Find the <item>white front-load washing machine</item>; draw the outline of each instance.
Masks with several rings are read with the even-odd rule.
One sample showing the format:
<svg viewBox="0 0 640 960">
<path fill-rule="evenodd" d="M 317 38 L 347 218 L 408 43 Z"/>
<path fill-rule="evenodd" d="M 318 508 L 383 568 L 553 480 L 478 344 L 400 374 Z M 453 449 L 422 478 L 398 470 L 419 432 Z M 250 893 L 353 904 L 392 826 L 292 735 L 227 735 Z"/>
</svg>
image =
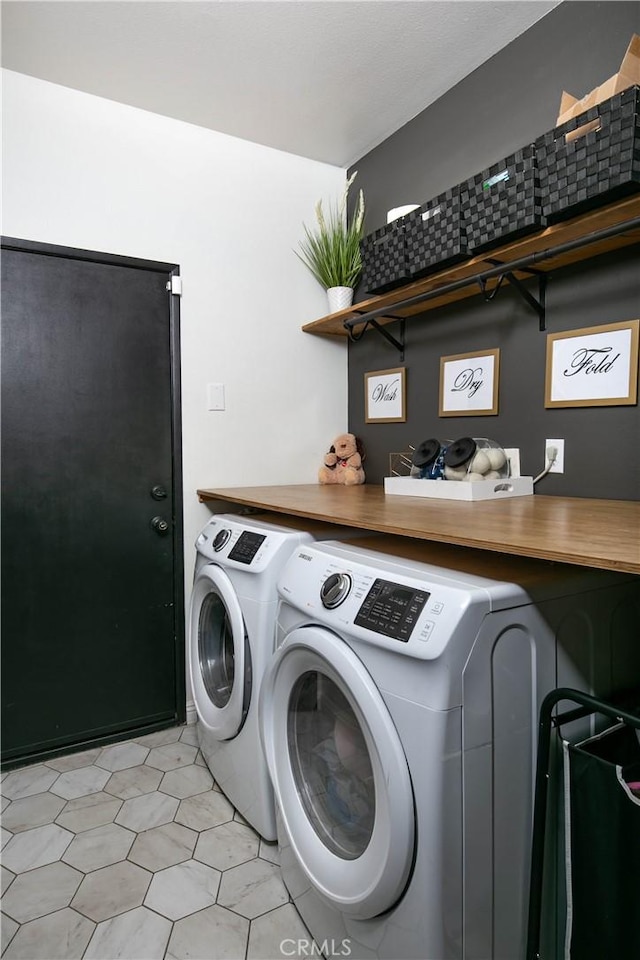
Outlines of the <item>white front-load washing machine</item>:
<svg viewBox="0 0 640 960">
<path fill-rule="evenodd" d="M 218 786 L 246 820 L 267 840 L 276 840 L 276 830 L 273 792 L 260 741 L 258 727 L 258 694 L 261 681 L 274 647 L 275 618 L 277 605 L 276 581 L 290 554 L 299 546 L 313 541 L 316 536 L 336 536 L 338 528 L 305 521 L 284 517 L 273 522 L 248 516 L 219 514 L 209 521 L 196 540 L 196 565 L 189 615 L 189 669 L 197 716 L 197 733 L 202 754 Z"/>
<path fill-rule="evenodd" d="M 439 960 L 519 960 L 524 957 L 538 709 L 546 692 L 561 685 L 609 696 L 614 689 L 637 684 L 640 667 L 640 579 L 471 551 L 378 538 L 375 552 L 362 544 L 316 543 L 295 551 L 280 576 L 277 647 L 263 682 L 260 700 L 260 730 L 275 792 L 283 879 L 309 932 L 327 957 Z"/>
</svg>

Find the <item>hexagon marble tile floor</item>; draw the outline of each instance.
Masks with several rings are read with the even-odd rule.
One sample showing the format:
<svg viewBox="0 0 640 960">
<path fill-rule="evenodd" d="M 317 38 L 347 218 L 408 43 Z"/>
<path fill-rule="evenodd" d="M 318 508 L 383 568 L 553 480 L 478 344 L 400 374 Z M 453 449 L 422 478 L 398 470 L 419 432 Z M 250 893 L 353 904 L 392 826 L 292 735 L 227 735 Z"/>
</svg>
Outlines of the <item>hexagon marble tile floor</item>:
<svg viewBox="0 0 640 960">
<path fill-rule="evenodd" d="M 277 844 L 266 844 L 246 823 L 215 785 L 198 749 L 195 725 L 172 729 L 19 768 L 2 775 L 2 960 L 116 960 L 280 960 L 292 950 L 291 942 L 309 938 L 279 875 Z"/>
</svg>

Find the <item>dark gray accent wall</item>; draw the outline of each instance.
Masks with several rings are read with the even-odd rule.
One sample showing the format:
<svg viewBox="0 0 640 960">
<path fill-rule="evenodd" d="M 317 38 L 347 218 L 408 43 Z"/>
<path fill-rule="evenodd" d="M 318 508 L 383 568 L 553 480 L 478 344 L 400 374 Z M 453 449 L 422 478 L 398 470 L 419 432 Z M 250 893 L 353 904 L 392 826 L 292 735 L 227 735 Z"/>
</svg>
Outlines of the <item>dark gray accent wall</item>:
<svg viewBox="0 0 640 960">
<path fill-rule="evenodd" d="M 640 416 L 638 406 L 544 409 L 546 333 L 539 333 L 537 317 L 515 292 L 505 287 L 491 303 L 475 297 L 406 321 L 406 357 L 401 365 L 397 351 L 373 331 L 349 346 L 349 429 L 363 439 L 367 455 L 365 466 L 368 481 L 379 483 L 388 472 L 388 455 L 432 436 L 450 440 L 465 435 L 493 438 L 506 447 L 520 447 L 523 473 L 536 476 L 544 466 L 545 439 L 565 439 L 565 474 L 547 476 L 535 489 L 541 494 L 640 500 Z M 640 5 L 634 2 L 565 2 L 358 162 L 356 185 L 365 191 L 368 232 L 384 224 L 387 210 L 402 204 L 423 202 L 506 156 L 554 126 L 563 89 L 581 96 L 616 72 L 633 32 L 640 33 Z M 547 332 L 556 332 L 640 317 L 640 280 L 638 248 L 633 247 L 554 272 L 547 288 Z M 496 347 L 501 351 L 499 415 L 490 417 L 438 417 L 439 357 Z M 408 422 L 400 424 L 365 424 L 364 419 L 364 372 L 406 366 Z M 358 291 L 356 299 L 364 299 L 367 291 Z"/>
</svg>

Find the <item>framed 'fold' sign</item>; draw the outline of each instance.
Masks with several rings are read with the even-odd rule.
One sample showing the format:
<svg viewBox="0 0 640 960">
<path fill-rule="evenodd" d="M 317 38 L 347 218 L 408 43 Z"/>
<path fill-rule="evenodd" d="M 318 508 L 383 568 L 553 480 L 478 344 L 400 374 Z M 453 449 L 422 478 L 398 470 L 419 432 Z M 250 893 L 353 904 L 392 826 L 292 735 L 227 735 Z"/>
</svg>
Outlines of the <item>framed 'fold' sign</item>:
<svg viewBox="0 0 640 960">
<path fill-rule="evenodd" d="M 638 372 L 639 319 L 614 323 L 547 335 L 545 391 L 545 408 L 587 406 L 632 405 L 637 402 Z"/>
</svg>

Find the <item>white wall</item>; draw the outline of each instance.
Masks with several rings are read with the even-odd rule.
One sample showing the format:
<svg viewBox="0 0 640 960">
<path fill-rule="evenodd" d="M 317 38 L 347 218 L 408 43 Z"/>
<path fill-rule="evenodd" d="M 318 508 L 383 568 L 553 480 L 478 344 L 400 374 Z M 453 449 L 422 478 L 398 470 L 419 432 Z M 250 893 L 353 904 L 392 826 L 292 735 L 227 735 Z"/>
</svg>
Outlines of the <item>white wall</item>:
<svg viewBox="0 0 640 960">
<path fill-rule="evenodd" d="M 347 345 L 303 334 L 300 325 L 327 313 L 325 293 L 294 255 L 305 222 L 312 224 L 316 199 L 338 197 L 346 178 L 343 170 L 3 70 L 3 235 L 179 264 L 184 283 L 181 303 L 185 558 L 187 590 L 193 574 L 193 541 L 211 512 L 196 500 L 197 487 L 315 482 L 325 449 L 347 425 Z M 225 383 L 226 412 L 206 411 L 206 383 Z"/>
</svg>

